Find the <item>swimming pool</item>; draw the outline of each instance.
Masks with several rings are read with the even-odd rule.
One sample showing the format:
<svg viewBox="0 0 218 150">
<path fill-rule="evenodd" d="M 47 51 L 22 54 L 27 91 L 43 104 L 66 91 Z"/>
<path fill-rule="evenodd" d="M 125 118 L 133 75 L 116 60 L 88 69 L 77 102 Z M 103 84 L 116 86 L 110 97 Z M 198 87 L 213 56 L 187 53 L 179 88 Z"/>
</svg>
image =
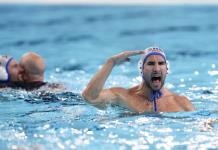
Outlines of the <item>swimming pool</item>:
<svg viewBox="0 0 218 150">
<path fill-rule="evenodd" d="M 12 54 L 17 60 L 26 51 L 31 50 L 40 54 L 45 58 L 47 66 L 46 81 L 53 82 L 62 82 L 69 90 L 61 93 L 54 93 L 44 90 L 29 92 L 22 90 L 5 89 L 0 91 L 0 150 L 21 148 L 26 149 L 51 149 L 55 150 L 66 149 L 138 149 L 218 149 L 218 82 L 217 78 L 218 72 L 217 52 L 218 30 L 218 6 L 78 6 L 64 6 L 0 5 L 0 42 L 1 54 Z M 138 115 L 126 109 L 110 105 L 107 110 L 99 110 L 88 104 L 81 98 L 80 94 L 94 73 L 109 56 L 119 53 L 123 50 L 142 49 L 156 44 L 164 49 L 170 62 L 170 72 L 165 85 L 173 91 L 190 98 L 197 110 L 193 112 L 165 113 L 156 114 L 152 113 Z M 139 83 L 139 77 L 137 66 L 138 57 L 134 57 L 131 62 L 122 65 L 115 68 L 105 87 L 116 86 L 129 87 Z"/>
</svg>

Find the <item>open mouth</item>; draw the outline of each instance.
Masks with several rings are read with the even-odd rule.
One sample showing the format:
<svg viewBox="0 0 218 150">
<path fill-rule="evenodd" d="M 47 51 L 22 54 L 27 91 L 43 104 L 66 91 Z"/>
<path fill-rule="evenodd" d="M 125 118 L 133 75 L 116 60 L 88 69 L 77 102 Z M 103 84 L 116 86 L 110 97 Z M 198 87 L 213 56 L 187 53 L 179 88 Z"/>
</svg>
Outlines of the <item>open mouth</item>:
<svg viewBox="0 0 218 150">
<path fill-rule="evenodd" d="M 151 78 L 151 81 L 154 82 L 161 82 L 161 76 L 155 76 Z"/>
</svg>

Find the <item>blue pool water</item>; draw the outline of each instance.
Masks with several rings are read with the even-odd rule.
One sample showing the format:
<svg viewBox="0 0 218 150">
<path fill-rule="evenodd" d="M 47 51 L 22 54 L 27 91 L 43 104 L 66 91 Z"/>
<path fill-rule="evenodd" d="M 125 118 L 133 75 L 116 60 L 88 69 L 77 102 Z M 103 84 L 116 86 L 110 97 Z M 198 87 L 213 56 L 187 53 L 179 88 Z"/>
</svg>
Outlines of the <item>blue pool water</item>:
<svg viewBox="0 0 218 150">
<path fill-rule="evenodd" d="M 44 150 L 79 149 L 83 150 L 88 149 L 95 150 L 104 149 L 133 150 L 146 149 L 218 149 L 218 60 L 218 22 L 217 18 L 218 12 L 218 6 L 87 6 L 66 6 L 0 5 L 0 53 L 13 55 L 18 61 L 22 54 L 30 50 L 38 53 L 44 57 L 47 65 L 46 76 L 46 81 L 62 83 L 67 87 L 68 91 L 56 93 L 43 90 L 29 92 L 22 90 L 6 89 L 0 90 L 0 150 L 15 149 L 37 149 Z M 165 85 L 171 90 L 179 94 L 189 97 L 197 110 L 194 112 L 136 114 L 124 108 L 110 106 L 105 110 L 96 109 L 85 102 L 80 95 L 89 80 L 107 58 L 124 50 L 142 49 L 155 45 L 162 47 L 166 52 L 171 65 L 170 72 Z M 117 86 L 130 87 L 140 82 L 136 65 L 139 57 L 134 57 L 131 62 L 115 67 L 105 87 Z"/>
</svg>

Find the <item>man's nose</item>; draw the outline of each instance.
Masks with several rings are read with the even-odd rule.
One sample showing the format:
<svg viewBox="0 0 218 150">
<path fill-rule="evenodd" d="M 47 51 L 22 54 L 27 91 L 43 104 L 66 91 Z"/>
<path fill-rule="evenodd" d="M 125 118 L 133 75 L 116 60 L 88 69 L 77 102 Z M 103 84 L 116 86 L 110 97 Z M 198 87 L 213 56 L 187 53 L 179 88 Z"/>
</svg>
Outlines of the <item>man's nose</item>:
<svg viewBox="0 0 218 150">
<path fill-rule="evenodd" d="M 155 63 L 153 70 L 155 72 L 159 72 L 160 70 L 160 65 L 157 63 Z"/>
</svg>

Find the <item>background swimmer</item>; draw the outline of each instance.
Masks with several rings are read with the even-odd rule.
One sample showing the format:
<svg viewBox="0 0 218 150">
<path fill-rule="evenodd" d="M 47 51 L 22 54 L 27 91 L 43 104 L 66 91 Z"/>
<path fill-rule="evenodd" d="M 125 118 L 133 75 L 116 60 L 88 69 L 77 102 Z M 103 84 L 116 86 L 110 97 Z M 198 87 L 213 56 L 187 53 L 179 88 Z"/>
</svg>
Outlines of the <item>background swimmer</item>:
<svg viewBox="0 0 218 150">
<path fill-rule="evenodd" d="M 54 91 L 61 91 L 65 90 L 65 86 L 55 83 L 50 83 L 44 82 L 45 65 L 44 60 L 41 56 L 33 52 L 26 52 L 21 58 L 19 64 L 11 57 L 7 56 L 4 56 L 0 57 L 1 66 L 0 68 L 1 74 L 0 79 L 2 83 L 0 84 L 0 88 L 7 87 L 16 88 L 20 88 L 28 90 L 33 90 L 38 89 L 42 87 L 45 87 L 48 91 L 48 89 Z"/>
</svg>

